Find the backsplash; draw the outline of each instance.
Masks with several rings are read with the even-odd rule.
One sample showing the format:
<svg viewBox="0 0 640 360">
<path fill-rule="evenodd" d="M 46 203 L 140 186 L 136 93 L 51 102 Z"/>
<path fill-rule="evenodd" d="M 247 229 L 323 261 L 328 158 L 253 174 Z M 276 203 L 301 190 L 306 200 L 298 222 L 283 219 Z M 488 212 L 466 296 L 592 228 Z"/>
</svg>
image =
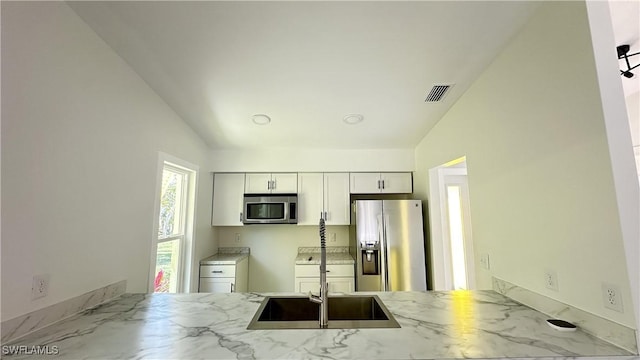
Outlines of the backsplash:
<svg viewBox="0 0 640 360">
<path fill-rule="evenodd" d="M 579 327 L 584 331 L 629 351 L 633 353 L 638 353 L 635 330 L 610 320 L 601 317 L 526 289 L 499 278 L 493 277 L 493 289 L 497 292 L 554 318 L 559 318 L 573 323 Z"/>
<path fill-rule="evenodd" d="M 249 263 L 249 292 L 290 292 L 294 290 L 294 271 L 295 261 L 299 247 L 320 247 L 319 228 L 314 226 L 278 225 L 250 225 L 239 227 L 218 227 L 218 246 L 223 247 L 247 247 L 251 249 Z M 349 245 L 349 226 L 327 226 L 326 237 L 328 247 L 344 247 Z"/>
<path fill-rule="evenodd" d="M 58 303 L 2 322 L 1 327 L 3 344 L 21 337 L 85 310 L 118 297 L 125 293 L 126 289 L 126 281 L 123 280 Z"/>
</svg>

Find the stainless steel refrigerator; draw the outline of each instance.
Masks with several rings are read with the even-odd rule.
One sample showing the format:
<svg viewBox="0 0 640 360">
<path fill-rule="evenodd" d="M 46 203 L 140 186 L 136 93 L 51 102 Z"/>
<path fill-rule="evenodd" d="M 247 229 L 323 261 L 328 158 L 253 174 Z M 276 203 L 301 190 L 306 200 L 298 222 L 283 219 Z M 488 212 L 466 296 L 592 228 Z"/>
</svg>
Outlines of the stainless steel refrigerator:
<svg viewBox="0 0 640 360">
<path fill-rule="evenodd" d="M 425 252 L 425 242 L 423 231 L 422 204 L 420 200 L 357 200 L 353 206 L 352 223 L 350 234 L 350 245 L 352 253 L 356 259 L 356 291 L 423 291 L 427 290 Z"/>
</svg>

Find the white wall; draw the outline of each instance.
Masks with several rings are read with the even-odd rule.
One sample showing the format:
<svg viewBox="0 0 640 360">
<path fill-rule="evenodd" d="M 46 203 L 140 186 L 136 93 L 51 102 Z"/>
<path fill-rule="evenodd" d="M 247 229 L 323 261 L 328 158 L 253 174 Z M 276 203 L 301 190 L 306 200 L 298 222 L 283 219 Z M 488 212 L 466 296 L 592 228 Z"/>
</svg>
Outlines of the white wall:
<svg viewBox="0 0 640 360">
<path fill-rule="evenodd" d="M 585 5 L 581 2 L 544 3 L 527 25 L 416 148 L 416 172 L 414 182 L 418 196 L 426 199 L 429 186 L 428 170 L 449 161 L 467 155 L 473 236 L 477 266 L 479 254 L 489 253 L 491 270 L 477 269 L 477 283 L 480 288 L 491 288 L 490 276 L 496 276 L 531 290 L 634 328 L 635 322 L 608 145 Z M 622 292 L 625 314 L 603 308 L 600 284 L 604 281 L 618 285 Z M 558 276 L 559 292 L 545 289 L 543 279 L 545 269 L 555 270 Z"/>
<path fill-rule="evenodd" d="M 633 146 L 633 141 L 630 130 L 630 122 L 626 110 L 623 86 L 619 72 L 619 64 L 615 56 L 610 52 L 616 45 L 609 5 L 604 2 L 586 2 L 587 7 L 597 78 L 600 89 L 600 98 L 608 142 L 609 156 L 615 190 L 619 221 L 628 272 L 632 302 L 626 302 L 627 311 L 634 309 L 636 316 L 640 316 L 640 226 L 638 222 L 640 218 L 640 188 L 634 163 Z M 640 317 L 636 317 L 636 329 L 640 329 Z M 640 341 L 640 332 L 636 332 L 637 341 Z"/>
<path fill-rule="evenodd" d="M 414 149 L 372 149 L 368 150 L 328 149 L 319 150 L 315 149 L 262 149 L 260 150 L 218 150 L 212 151 L 212 159 L 216 159 L 211 165 L 214 172 L 257 172 L 261 171 L 268 172 L 276 171 L 307 172 L 390 171 L 414 171 Z"/>
<path fill-rule="evenodd" d="M 162 151 L 200 166 L 196 231 L 196 260 L 212 253 L 216 247 L 210 223 L 211 187 L 209 150 L 197 135 L 63 2 L 2 2 L 2 319 L 9 319 L 124 279 L 129 292 L 146 292 L 151 248 L 158 152 Z M 50 273 L 50 288 L 48 297 L 32 301 L 30 295 L 32 275 Z"/>
<path fill-rule="evenodd" d="M 625 98 L 627 108 L 627 112 L 629 119 L 629 123 L 632 136 L 632 141 L 634 148 L 634 152 L 636 163 L 636 170 L 640 179 L 640 91 L 630 95 Z"/>
<path fill-rule="evenodd" d="M 275 225 L 251 225 L 238 227 L 218 227 L 219 246 L 226 247 L 248 246 L 251 250 L 249 265 L 249 292 L 294 292 L 294 268 L 298 247 L 320 247 L 319 230 L 317 226 Z M 349 246 L 349 226 L 327 226 L 326 232 L 327 238 L 327 246 Z M 236 242 L 236 234 L 240 235 L 240 240 Z M 335 236 L 336 242 L 331 241 L 333 233 Z"/>
</svg>

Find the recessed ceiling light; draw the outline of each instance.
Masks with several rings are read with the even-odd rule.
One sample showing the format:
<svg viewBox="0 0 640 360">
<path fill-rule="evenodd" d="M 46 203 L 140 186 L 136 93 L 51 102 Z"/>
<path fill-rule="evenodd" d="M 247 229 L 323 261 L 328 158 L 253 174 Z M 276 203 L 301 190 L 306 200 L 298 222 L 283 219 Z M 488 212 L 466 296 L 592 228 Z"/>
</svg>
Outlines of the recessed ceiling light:
<svg viewBox="0 0 640 360">
<path fill-rule="evenodd" d="M 359 123 L 363 121 L 364 119 L 363 115 L 359 114 L 348 114 L 350 115 L 346 115 L 343 119 L 344 122 L 350 125 L 354 125 Z"/>
<path fill-rule="evenodd" d="M 268 116 L 264 114 L 256 114 L 252 116 L 252 122 L 257 125 L 266 125 L 270 123 L 271 122 L 271 118 Z"/>
</svg>

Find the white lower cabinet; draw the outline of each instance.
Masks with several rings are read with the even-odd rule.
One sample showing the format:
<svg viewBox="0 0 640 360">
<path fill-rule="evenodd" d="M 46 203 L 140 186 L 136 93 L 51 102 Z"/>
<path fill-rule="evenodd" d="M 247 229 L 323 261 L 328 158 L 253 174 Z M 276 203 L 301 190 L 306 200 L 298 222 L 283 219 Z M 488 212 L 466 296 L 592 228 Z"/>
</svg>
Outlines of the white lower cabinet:
<svg viewBox="0 0 640 360">
<path fill-rule="evenodd" d="M 199 286 L 199 292 L 204 293 L 227 293 L 236 292 L 235 285 L 235 278 L 200 278 Z"/>
<path fill-rule="evenodd" d="M 329 293 L 344 292 L 355 292 L 354 265 L 342 264 L 338 265 L 327 265 L 327 280 Z M 320 284 L 320 278 L 319 265 L 295 265 L 295 292 L 307 293 L 310 291 L 315 293 L 319 292 Z"/>
<path fill-rule="evenodd" d="M 247 292 L 248 288 L 248 256 L 234 264 L 216 265 L 200 265 L 199 292 L 204 293 L 220 293 Z"/>
<path fill-rule="evenodd" d="M 295 291 L 298 292 L 307 293 L 311 291 L 311 292 L 318 293 L 319 289 L 319 278 L 296 278 L 296 284 Z"/>
</svg>

